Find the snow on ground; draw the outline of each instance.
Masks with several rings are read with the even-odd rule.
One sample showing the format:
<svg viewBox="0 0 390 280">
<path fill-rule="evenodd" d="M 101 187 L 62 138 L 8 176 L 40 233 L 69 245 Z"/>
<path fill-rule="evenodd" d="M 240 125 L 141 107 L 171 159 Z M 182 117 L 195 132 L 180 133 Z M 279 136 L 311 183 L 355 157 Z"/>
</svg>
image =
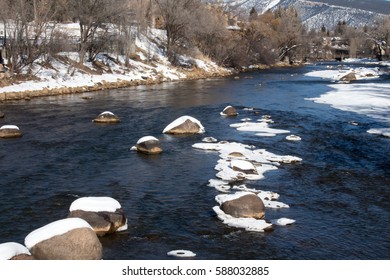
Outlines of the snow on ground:
<svg viewBox="0 0 390 280">
<path fill-rule="evenodd" d="M 306 74 L 309 76 L 316 77 L 320 77 L 325 79 L 338 80 L 343 76 L 353 71 L 357 74 L 357 81 L 350 84 L 340 83 L 328 85 L 331 90 L 319 97 L 306 99 L 318 103 L 327 104 L 335 108 L 340 110 L 353 112 L 371 117 L 379 120 L 384 123 L 385 127 L 369 129 L 367 133 L 377 134 L 388 137 L 389 135 L 390 128 L 385 126 L 390 126 L 390 84 L 370 82 L 359 83 L 359 80 L 377 78 L 383 73 L 377 68 L 364 68 L 352 69 L 344 70 L 340 73 L 341 70 L 334 70 L 316 71 Z"/>
<path fill-rule="evenodd" d="M 59 220 L 37 229 L 27 235 L 24 242 L 27 248 L 30 249 L 40 242 L 47 240 L 55 236 L 64 234 L 74 229 L 81 228 L 88 228 L 93 229 L 85 220 L 78 218 L 66 218 L 68 219 Z"/>
<path fill-rule="evenodd" d="M 373 69 L 371 68 L 366 68 L 362 67 L 360 68 L 349 68 L 345 69 L 343 68 L 339 69 L 335 69 L 331 68 L 327 70 L 325 70 L 313 71 L 305 74 L 306 76 L 332 80 L 333 81 L 338 81 L 343 77 L 351 73 L 355 73 L 357 81 L 358 80 L 369 79 L 373 79 L 377 78 L 381 75 L 382 71 L 378 68 Z"/>
<path fill-rule="evenodd" d="M 105 83 L 133 82 L 137 81 L 154 80 L 157 82 L 162 81 L 173 81 L 187 78 L 187 74 L 175 67 L 171 65 L 167 58 L 163 47 L 166 41 L 166 32 L 163 30 L 153 29 L 149 29 L 146 35 L 140 34 L 136 39 L 137 54 L 140 59 L 129 61 L 130 67 L 124 67 L 125 60 L 124 56 L 120 56 L 109 54 L 99 54 L 96 59 L 104 65 L 103 73 L 96 72 L 96 67 L 90 62 L 84 61 L 85 70 L 75 66 L 79 60 L 78 53 L 74 52 L 63 52 L 58 54 L 59 57 L 53 57 L 48 61 L 39 60 L 30 68 L 23 69 L 24 74 L 30 73 L 38 79 L 35 81 L 27 81 L 3 87 L 0 87 L 0 93 L 33 91 L 54 90 L 66 88 L 91 87 Z M 66 33 L 76 42 L 80 35 L 79 27 L 78 23 L 63 23 L 56 26 L 57 30 Z M 228 71 L 219 67 L 213 62 L 206 59 L 203 60 L 188 58 L 194 61 L 194 66 L 207 72 L 212 73 L 219 71 Z M 117 32 L 113 26 L 113 32 Z"/>
<path fill-rule="evenodd" d="M 22 245 L 18 243 L 12 242 L 8 242 L 6 243 L 0 244 L 0 260 L 8 260 L 14 257 L 15 256 L 23 254 L 31 255 L 28 249 Z"/>
<path fill-rule="evenodd" d="M 112 198 L 108 197 L 83 197 L 74 201 L 71 205 L 68 211 L 84 210 L 82 211 L 99 212 L 103 211 L 110 212 L 114 212 L 119 209 L 121 209 L 121 207 L 120 203 L 116 200 Z"/>
</svg>

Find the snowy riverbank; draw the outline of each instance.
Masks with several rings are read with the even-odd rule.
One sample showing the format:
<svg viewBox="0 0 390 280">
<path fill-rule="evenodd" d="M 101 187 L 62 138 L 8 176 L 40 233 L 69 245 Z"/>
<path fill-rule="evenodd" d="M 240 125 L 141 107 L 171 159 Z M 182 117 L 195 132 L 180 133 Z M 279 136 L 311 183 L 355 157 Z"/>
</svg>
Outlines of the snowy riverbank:
<svg viewBox="0 0 390 280">
<path fill-rule="evenodd" d="M 381 83 L 375 82 L 383 75 L 388 75 L 388 71 L 386 68 L 372 67 L 373 63 L 378 64 L 378 62 L 368 61 L 363 60 L 358 62 L 367 65 L 367 67 L 353 68 L 345 67 L 341 69 L 328 68 L 329 70 L 309 72 L 307 76 L 320 78 L 329 80 L 331 84 L 329 85 L 330 91 L 316 98 L 309 99 L 318 103 L 328 104 L 333 107 L 340 110 L 349 111 L 365 115 L 380 120 L 386 127 L 369 129 L 367 133 L 378 134 L 389 137 L 390 125 L 390 93 L 389 95 L 390 85 L 387 83 Z M 351 74 L 356 78 L 351 82 L 342 81 L 344 77 Z M 389 66 L 389 62 L 380 62 L 381 66 Z"/>
<path fill-rule="evenodd" d="M 39 60 L 30 67 L 23 70 L 23 76 L 28 78 L 16 82 L 9 79 L 3 74 L 4 78 L 0 80 L 0 101 L 22 99 L 28 99 L 34 97 L 77 93 L 148 84 L 152 84 L 170 81 L 205 78 L 232 75 L 232 70 L 220 67 L 213 62 L 204 57 L 200 59 L 180 56 L 180 64 L 177 68 L 171 64 L 160 47 L 166 36 L 165 31 L 154 29 L 148 37 L 141 35 L 136 41 L 136 55 L 129 60 L 129 64 L 125 67 L 125 57 L 111 54 L 100 54 L 94 63 L 85 61 L 83 65 L 78 64 L 78 54 L 74 52 L 60 53 L 55 56 Z"/>
</svg>

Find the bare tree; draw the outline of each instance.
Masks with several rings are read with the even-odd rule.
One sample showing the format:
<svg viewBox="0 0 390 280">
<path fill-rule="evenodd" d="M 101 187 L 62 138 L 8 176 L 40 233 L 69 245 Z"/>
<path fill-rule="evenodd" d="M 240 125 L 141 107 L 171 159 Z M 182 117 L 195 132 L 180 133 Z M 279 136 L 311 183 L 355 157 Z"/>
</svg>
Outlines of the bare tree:
<svg viewBox="0 0 390 280">
<path fill-rule="evenodd" d="M 97 44 L 98 37 L 103 38 L 107 37 L 108 30 L 107 25 L 113 22 L 120 17 L 121 14 L 126 13 L 127 7 L 125 1 L 121 0 L 69 0 L 68 6 L 70 14 L 74 20 L 78 21 L 80 28 L 79 57 L 79 63 L 83 64 L 87 52 L 89 52 L 89 60 L 93 60 L 95 55 L 103 48 L 105 43 L 107 43 L 107 39 L 100 40 Z"/>
<path fill-rule="evenodd" d="M 198 14 L 196 12 L 200 7 L 200 1 L 194 0 L 155 0 L 161 14 L 164 20 L 164 25 L 167 32 L 167 54 L 170 61 L 174 63 L 175 57 L 175 53 L 180 45 L 183 46 L 188 38 L 187 33 L 190 26 L 197 23 L 196 17 L 194 15 Z"/>
</svg>

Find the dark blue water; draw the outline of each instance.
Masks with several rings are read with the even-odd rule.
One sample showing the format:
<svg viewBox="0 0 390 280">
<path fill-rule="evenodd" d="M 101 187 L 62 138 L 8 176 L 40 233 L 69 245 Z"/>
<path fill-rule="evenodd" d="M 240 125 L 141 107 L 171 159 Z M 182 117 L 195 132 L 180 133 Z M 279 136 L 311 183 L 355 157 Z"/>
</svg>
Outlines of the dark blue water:
<svg viewBox="0 0 390 280">
<path fill-rule="evenodd" d="M 301 68 L 268 70 L 260 72 L 242 74 L 239 80 L 229 78 L 175 83 L 48 98 L 35 99 L 1 104 L 0 110 L 7 114 L 0 124 L 17 124 L 25 134 L 22 139 L 0 141 L 0 243 L 12 241 L 22 243 L 26 235 L 38 227 L 67 216 L 70 204 L 77 198 L 83 196 L 111 196 L 120 202 L 129 220 L 129 230 L 123 233 L 101 238 L 104 249 L 104 259 L 166 259 L 168 251 L 179 249 L 191 250 L 197 254 L 197 259 L 390 259 L 390 139 L 365 133 L 369 128 L 379 126 L 378 121 L 364 116 L 338 110 L 304 99 L 310 97 L 317 97 L 329 90 L 327 81 L 303 76 L 308 71 L 323 69 L 325 64 Z M 190 147 L 206 136 L 212 136 L 221 140 L 236 141 L 253 145 L 281 155 L 289 154 L 303 158 L 302 164 L 282 165 L 277 171 L 267 172 L 265 180 L 247 182 L 249 187 L 278 192 L 281 196 L 280 200 L 290 205 L 289 209 L 266 211 L 266 219 L 286 217 L 298 220 L 294 225 L 287 227 L 276 227 L 274 231 L 266 233 L 253 233 L 227 227 L 218 220 L 212 209 L 217 191 L 207 186 L 208 180 L 214 177 L 218 154 L 196 150 Z M 269 138 L 236 131 L 228 125 L 240 120 L 220 117 L 219 112 L 227 105 L 232 105 L 239 109 L 239 118 L 256 117 L 253 111 L 244 111 L 243 107 L 254 107 L 262 114 L 272 115 L 275 128 L 287 129 L 303 138 L 300 143 L 287 142 L 284 135 Z M 165 126 L 181 115 L 190 115 L 200 120 L 207 130 L 206 134 L 187 137 L 173 137 L 161 133 Z M 165 153 L 158 156 L 143 156 L 129 150 L 144 135 L 152 135 L 160 139 Z M 116 125 L 96 125 L 90 121 L 100 113 L 107 110 L 112 111 L 123 121 Z M 389 82 L 387 77 L 376 80 L 379 83 Z M 350 125 L 350 121 L 358 122 L 359 126 Z M 86 101 L 83 96 L 93 97 Z"/>
</svg>

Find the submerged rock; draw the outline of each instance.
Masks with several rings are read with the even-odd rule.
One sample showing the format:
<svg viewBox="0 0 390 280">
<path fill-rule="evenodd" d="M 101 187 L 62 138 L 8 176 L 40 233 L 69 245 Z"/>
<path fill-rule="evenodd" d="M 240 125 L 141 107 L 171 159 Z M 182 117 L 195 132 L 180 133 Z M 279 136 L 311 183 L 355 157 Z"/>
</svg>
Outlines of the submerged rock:
<svg viewBox="0 0 390 280">
<path fill-rule="evenodd" d="M 158 154 L 162 152 L 163 151 L 160 144 L 160 141 L 156 138 L 152 136 L 145 136 L 138 140 L 138 141 L 135 146 L 134 146 L 130 149 L 135 150 L 141 153 L 148 154 Z"/>
<path fill-rule="evenodd" d="M 193 134 L 204 133 L 205 131 L 204 127 L 203 126 L 200 122 L 200 121 L 192 117 L 188 116 L 182 116 L 174 121 L 166 127 L 163 131 L 163 133 L 170 134 Z"/>
<path fill-rule="evenodd" d="M 102 123 L 106 124 L 113 123 L 119 123 L 120 121 L 120 119 L 115 115 L 112 112 L 106 111 L 96 117 L 93 121 L 93 122 L 98 123 Z"/>
<path fill-rule="evenodd" d="M 57 221 L 40 228 L 30 233 L 25 239 L 25 244 L 35 259 L 44 260 L 98 260 L 102 258 L 102 246 L 97 236 L 88 223 L 84 220 L 77 218 L 70 218 Z"/>
<path fill-rule="evenodd" d="M 23 135 L 19 128 L 20 127 L 18 127 L 14 125 L 5 125 L 0 128 L 0 138 L 19 138 Z"/>
</svg>

